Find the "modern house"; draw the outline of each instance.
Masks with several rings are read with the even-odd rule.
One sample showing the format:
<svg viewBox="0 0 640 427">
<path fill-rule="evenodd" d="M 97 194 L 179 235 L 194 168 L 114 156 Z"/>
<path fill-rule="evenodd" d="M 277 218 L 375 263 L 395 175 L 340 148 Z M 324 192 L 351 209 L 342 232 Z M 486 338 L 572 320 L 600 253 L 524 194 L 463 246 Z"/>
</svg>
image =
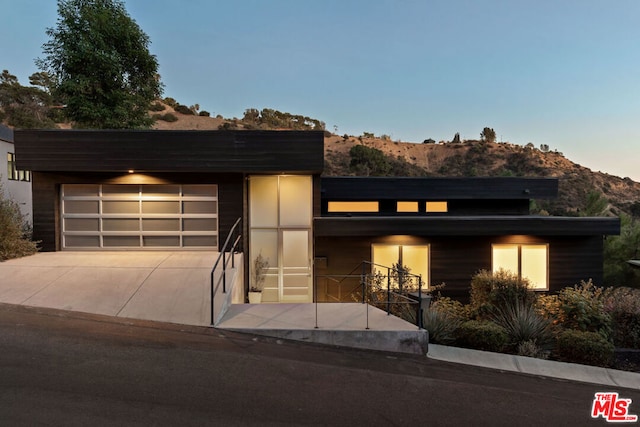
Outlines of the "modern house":
<svg viewBox="0 0 640 427">
<path fill-rule="evenodd" d="M 620 233 L 618 218 L 574 218 L 529 215 L 529 200 L 557 197 L 557 179 L 523 178 L 405 178 L 321 177 L 324 162 L 323 133 L 318 131 L 138 131 L 24 130 L 15 132 L 17 168 L 33 171 L 34 235 L 45 251 L 74 250 L 219 250 L 235 221 L 242 219 L 242 246 L 245 252 L 246 290 L 252 260 L 260 254 L 270 262 L 262 301 L 275 302 L 308 302 L 341 298 L 342 276 L 360 272 L 364 261 L 385 267 L 397 263 L 409 267 L 427 286 L 446 283 L 446 294 L 462 297 L 468 293 L 470 278 L 480 269 L 497 270 L 502 267 L 529 278 L 537 289 L 554 291 L 585 279 L 602 280 L 603 237 Z"/>
<path fill-rule="evenodd" d="M 32 216 L 31 171 L 18 169 L 16 165 L 16 157 L 14 143 L 13 144 L 14 134 L 13 130 L 0 124 L 0 153 L 6 161 L 0 162 L 0 185 L 4 192 L 4 196 L 16 202 L 20 208 L 22 214 L 28 222 L 31 222 Z"/>
</svg>

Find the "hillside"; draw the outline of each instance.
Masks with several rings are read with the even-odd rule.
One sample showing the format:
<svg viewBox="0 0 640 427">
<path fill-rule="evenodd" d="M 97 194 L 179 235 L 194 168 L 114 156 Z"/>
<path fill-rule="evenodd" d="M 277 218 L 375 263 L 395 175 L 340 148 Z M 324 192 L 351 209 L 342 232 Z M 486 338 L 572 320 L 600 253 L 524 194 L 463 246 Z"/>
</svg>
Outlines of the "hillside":
<svg viewBox="0 0 640 427">
<path fill-rule="evenodd" d="M 508 143 L 490 143 L 479 141 L 428 143 L 415 143 L 392 141 L 388 138 L 377 138 L 368 133 L 362 136 L 341 136 L 325 131 L 325 175 L 382 175 L 435 176 L 506 176 L 555 177 L 559 179 L 559 197 L 552 201 L 537 201 L 532 211 L 554 215 L 580 215 L 586 206 L 590 193 L 601 194 L 610 204 L 595 213 L 608 216 L 625 213 L 640 219 L 640 184 L 630 179 L 593 171 L 569 160 L 560 153 L 534 148 L 531 143 L 526 147 Z M 160 117 L 152 128 L 162 130 L 273 129 L 305 129 L 324 128 L 324 123 L 314 119 L 268 109 L 248 109 L 243 119 L 226 119 L 220 116 L 214 118 L 203 112 L 197 116 L 197 108 L 180 105 L 170 98 L 166 98 L 173 107 L 162 102 L 155 103 L 154 111 L 149 111 L 150 115 Z M 382 164 L 385 168 L 378 170 L 362 163 L 373 159 L 377 165 Z M 51 127 L 70 128 L 70 123 L 51 123 Z M 352 155 L 351 148 L 359 146 L 359 157 Z M 25 114 L 37 116 L 36 112 L 30 110 Z"/>
<path fill-rule="evenodd" d="M 353 146 L 360 145 L 379 150 L 390 160 L 399 164 L 403 174 L 430 176 L 507 176 L 554 177 L 559 179 L 559 198 L 553 201 L 538 201 L 537 208 L 553 215 L 578 215 L 586 204 L 589 192 L 601 193 L 610 203 L 603 213 L 607 215 L 618 215 L 623 212 L 638 217 L 640 213 L 640 184 L 628 178 L 622 178 L 591 170 L 567 159 L 561 153 L 507 143 L 490 143 L 478 141 L 466 141 L 462 143 L 445 143 L 433 144 L 398 142 L 387 139 L 350 136 L 346 138 L 325 132 L 325 175 L 357 175 L 349 166 L 351 161 L 350 151 Z M 228 128 L 256 128 L 252 125 L 244 123 L 240 120 L 231 120 L 175 113 L 168 105 L 166 112 L 173 112 L 178 119 L 174 122 L 156 121 L 155 129 L 217 129 L 222 125 Z"/>
</svg>

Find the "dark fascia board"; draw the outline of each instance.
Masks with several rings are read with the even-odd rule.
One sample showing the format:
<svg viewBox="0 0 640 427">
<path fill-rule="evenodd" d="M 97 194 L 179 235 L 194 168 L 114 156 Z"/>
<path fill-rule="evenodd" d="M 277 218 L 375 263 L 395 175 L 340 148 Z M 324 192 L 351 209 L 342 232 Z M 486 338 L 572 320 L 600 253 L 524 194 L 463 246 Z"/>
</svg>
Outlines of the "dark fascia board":
<svg viewBox="0 0 640 427">
<path fill-rule="evenodd" d="M 327 200 L 379 200 L 383 199 L 406 200 L 412 200 L 493 199 L 548 199 L 557 197 L 558 191 L 558 178 L 480 177 L 452 178 L 422 177 L 323 177 L 321 181 L 322 197 Z"/>
<path fill-rule="evenodd" d="M 129 170 L 163 172 L 277 173 L 320 173 L 324 165 L 324 136 L 322 131 L 173 131 L 151 130 L 15 130 L 15 138 L 17 165 L 20 169 L 48 172 L 125 172 Z"/>
<path fill-rule="evenodd" d="M 0 124 L 0 140 L 2 140 L 8 142 L 13 142 L 14 140 L 14 131 L 10 128 Z"/>
<path fill-rule="evenodd" d="M 376 236 L 399 235 L 435 236 L 479 236 L 502 235 L 575 236 L 610 235 L 620 235 L 620 218 L 588 217 L 509 216 L 508 216 L 454 216 L 450 217 L 314 217 L 314 234 L 319 237 L 354 236 Z"/>
</svg>

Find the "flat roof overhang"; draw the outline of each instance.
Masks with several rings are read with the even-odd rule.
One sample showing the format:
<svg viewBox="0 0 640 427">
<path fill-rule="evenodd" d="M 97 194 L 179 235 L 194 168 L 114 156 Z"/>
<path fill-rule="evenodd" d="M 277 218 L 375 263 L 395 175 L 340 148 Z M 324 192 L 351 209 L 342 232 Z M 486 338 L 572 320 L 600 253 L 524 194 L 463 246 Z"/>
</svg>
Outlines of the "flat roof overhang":
<svg viewBox="0 0 640 427">
<path fill-rule="evenodd" d="M 326 200 L 377 200 L 384 199 L 405 200 L 439 199 L 443 200 L 464 199 L 468 200 L 487 199 L 550 199 L 558 196 L 558 178 L 487 177 L 323 177 L 321 181 L 322 198 Z"/>
<path fill-rule="evenodd" d="M 620 235 L 620 218 L 588 217 L 509 216 L 440 216 L 437 217 L 314 217 L 314 232 L 316 237 L 409 235 L 426 236 L 481 236 L 504 235 L 583 236 L 606 235 Z"/>
<path fill-rule="evenodd" d="M 324 135 L 322 131 L 174 131 L 152 130 L 15 130 L 14 136 L 17 164 L 19 169 L 41 172 L 127 172 L 131 170 L 138 172 L 245 173 L 297 173 L 314 174 L 322 172 L 324 165 Z"/>
</svg>

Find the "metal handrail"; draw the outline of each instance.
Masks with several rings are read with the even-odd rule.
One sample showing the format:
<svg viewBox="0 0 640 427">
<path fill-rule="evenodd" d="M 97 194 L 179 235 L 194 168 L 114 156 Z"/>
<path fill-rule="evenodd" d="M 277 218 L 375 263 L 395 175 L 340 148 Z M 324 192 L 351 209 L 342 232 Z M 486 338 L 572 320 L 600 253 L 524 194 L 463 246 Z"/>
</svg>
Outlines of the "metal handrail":
<svg viewBox="0 0 640 427">
<path fill-rule="evenodd" d="M 324 277 L 333 280 L 332 286 L 341 286 L 346 279 L 360 279 L 360 284 L 363 304 L 371 305 L 371 290 L 374 286 L 369 279 L 373 276 L 372 269 L 376 267 L 387 270 L 387 274 L 381 276 L 386 278 L 386 288 L 381 288 L 387 294 L 386 301 L 378 302 L 386 305 L 387 314 L 391 315 L 391 309 L 392 305 L 401 304 L 417 304 L 418 309 L 417 312 L 416 324 L 419 328 L 423 327 L 422 317 L 423 311 L 422 304 L 423 284 L 421 275 L 412 274 L 405 271 L 400 272 L 399 269 L 378 264 L 368 261 L 363 261 L 347 275 L 318 275 L 316 278 Z M 392 287 L 392 274 L 394 271 L 396 276 L 400 276 L 404 278 L 403 282 L 405 283 L 413 278 L 417 284 L 417 301 L 410 297 L 398 291 L 397 288 Z M 316 315 L 316 329 L 318 326 L 318 312 L 317 310 L 318 298 L 317 292 L 318 286 L 315 287 Z M 366 317 L 366 329 L 369 329 L 368 308 L 367 306 Z M 392 301 L 391 296 L 393 295 L 405 301 Z M 361 269 L 361 274 L 353 274 L 357 269 Z M 358 286 L 357 284 L 353 290 Z"/>
<path fill-rule="evenodd" d="M 214 302 L 215 294 L 218 290 L 221 282 L 223 287 L 223 293 L 226 293 L 226 271 L 229 261 L 226 256 L 227 251 L 227 247 L 231 238 L 237 230 L 236 230 L 240 223 L 242 218 L 240 216 L 232 227 L 223 245 L 210 274 L 211 308 L 210 306 L 211 320 L 211 326 L 214 326 Z M 235 268 L 235 251 L 241 238 L 241 234 L 238 233 L 230 249 L 232 268 Z M 222 274 L 214 288 L 214 282 L 215 272 L 219 265 L 222 258 Z"/>
</svg>

